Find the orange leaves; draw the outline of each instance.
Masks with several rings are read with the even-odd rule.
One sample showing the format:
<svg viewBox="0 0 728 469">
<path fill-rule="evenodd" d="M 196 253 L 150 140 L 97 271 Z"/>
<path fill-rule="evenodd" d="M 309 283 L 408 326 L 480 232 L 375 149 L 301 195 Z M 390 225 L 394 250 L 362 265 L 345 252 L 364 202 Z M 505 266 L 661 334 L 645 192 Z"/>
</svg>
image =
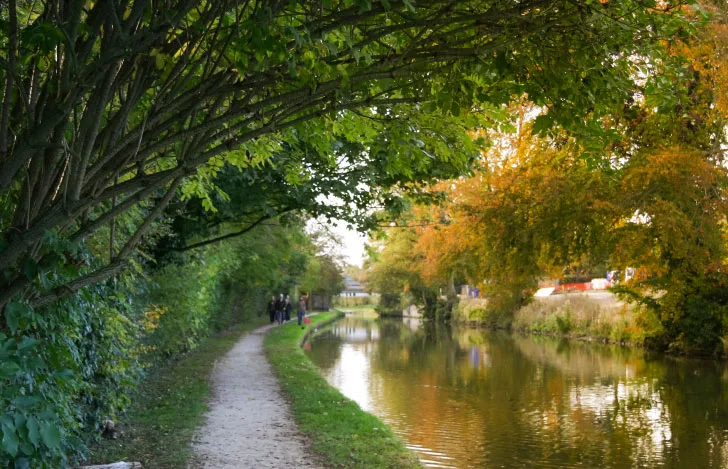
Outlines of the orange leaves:
<svg viewBox="0 0 728 469">
<path fill-rule="evenodd" d="M 643 201 L 660 199 L 667 200 L 686 208 L 713 211 L 720 214 L 726 208 L 721 198 L 715 196 L 722 190 L 720 186 L 726 175 L 725 168 L 713 164 L 705 157 L 703 152 L 691 148 L 674 147 L 641 153 L 628 164 L 620 189 L 624 193 L 632 194 Z"/>
<path fill-rule="evenodd" d="M 710 162 L 701 151 L 689 148 L 673 147 L 642 152 L 625 166 L 623 178 L 619 186 L 626 223 L 617 227 L 616 233 L 624 242 L 618 244 L 615 254 L 624 262 L 649 267 L 657 275 L 670 275 L 678 267 L 694 272 L 704 271 L 704 266 L 714 261 L 716 255 L 722 251 L 724 243 L 721 222 L 725 217 L 726 209 L 723 193 L 726 177 L 725 169 Z"/>
<path fill-rule="evenodd" d="M 710 93 L 706 101 L 714 105 L 714 109 L 721 113 L 723 118 L 728 118 L 728 5 L 701 1 L 701 9 L 711 13 L 710 20 L 703 30 L 690 41 L 673 44 L 673 51 L 687 60 L 693 72 L 699 75 L 692 77 L 700 81 L 699 85 L 693 92 L 697 94 Z"/>
<path fill-rule="evenodd" d="M 591 170 L 586 162 L 579 158 L 578 147 L 570 140 L 556 147 L 551 141 L 533 136 L 527 126 L 521 126 L 520 134 L 506 136 L 484 158 L 484 168 L 472 177 L 442 184 L 434 189 L 447 191 L 447 203 L 437 207 L 420 207 L 414 210 L 418 220 L 416 251 L 423 260 L 421 272 L 425 281 L 432 283 L 442 282 L 455 272 L 466 277 L 472 283 L 488 282 L 493 285 L 513 285 L 517 290 L 534 280 L 539 273 L 569 263 L 571 259 L 583 259 L 586 252 L 599 241 L 600 221 L 609 217 L 594 212 L 595 206 L 611 213 L 615 212 L 610 201 L 608 182 L 600 171 Z"/>
<path fill-rule="evenodd" d="M 714 37 L 713 41 L 715 65 L 713 69 L 714 77 L 715 104 L 725 118 L 728 118 L 728 24 L 713 24 Z"/>
</svg>

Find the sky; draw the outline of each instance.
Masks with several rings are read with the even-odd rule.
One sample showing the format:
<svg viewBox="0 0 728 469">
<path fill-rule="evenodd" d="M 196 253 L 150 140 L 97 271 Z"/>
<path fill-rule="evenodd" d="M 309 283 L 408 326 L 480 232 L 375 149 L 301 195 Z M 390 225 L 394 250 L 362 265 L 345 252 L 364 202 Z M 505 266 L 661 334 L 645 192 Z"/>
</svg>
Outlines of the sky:
<svg viewBox="0 0 728 469">
<path fill-rule="evenodd" d="M 334 252 L 341 255 L 347 263 L 361 267 L 363 262 L 365 250 L 364 246 L 368 236 L 355 230 L 348 229 L 346 222 L 336 221 L 329 223 L 324 219 L 317 219 L 309 222 L 308 226 L 310 230 L 316 229 L 316 225 L 328 227 L 331 232 L 341 241 L 341 245 L 334 248 Z"/>
<path fill-rule="evenodd" d="M 362 265 L 365 251 L 364 246 L 368 236 L 357 231 L 348 229 L 345 223 L 338 222 L 334 224 L 332 231 L 338 235 L 342 242 L 342 246 L 340 247 L 341 253 L 346 261 L 350 264 L 361 267 Z"/>
<path fill-rule="evenodd" d="M 335 247 L 332 254 L 340 254 L 346 263 L 360 267 L 362 266 L 365 253 L 365 246 L 368 236 L 353 229 L 347 228 L 347 223 L 336 219 L 331 222 L 327 222 L 324 216 L 308 221 L 307 227 L 309 231 L 313 231 L 319 228 L 325 227 L 341 241 L 341 245 Z M 317 202 L 337 206 L 342 206 L 346 203 L 337 197 L 330 195 L 318 195 Z M 363 185 L 361 190 L 367 190 Z"/>
</svg>

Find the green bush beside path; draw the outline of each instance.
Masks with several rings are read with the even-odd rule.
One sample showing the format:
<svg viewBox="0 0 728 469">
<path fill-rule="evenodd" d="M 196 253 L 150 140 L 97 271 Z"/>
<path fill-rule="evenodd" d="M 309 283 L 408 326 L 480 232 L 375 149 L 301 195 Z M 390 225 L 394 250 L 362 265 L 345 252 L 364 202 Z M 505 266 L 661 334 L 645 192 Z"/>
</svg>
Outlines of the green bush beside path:
<svg viewBox="0 0 728 469">
<path fill-rule="evenodd" d="M 233 329 L 204 340 L 197 349 L 178 360 L 167 363 L 151 371 L 133 398 L 134 405 L 118 424 L 120 434 L 118 439 L 104 440 L 94 447 L 90 463 L 101 464 L 119 461 L 140 461 L 145 469 L 173 469 L 184 468 L 192 456 L 191 441 L 207 410 L 206 403 L 211 395 L 210 374 L 216 360 L 222 358 L 247 333 L 267 323 L 267 318 L 258 318 Z"/>
</svg>

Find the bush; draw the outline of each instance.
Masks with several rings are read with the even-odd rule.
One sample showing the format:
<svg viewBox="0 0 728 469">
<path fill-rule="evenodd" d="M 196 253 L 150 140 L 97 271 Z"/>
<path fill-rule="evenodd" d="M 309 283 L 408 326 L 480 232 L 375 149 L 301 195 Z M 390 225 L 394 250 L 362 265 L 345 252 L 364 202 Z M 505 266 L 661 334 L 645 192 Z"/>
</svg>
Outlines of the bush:
<svg viewBox="0 0 728 469">
<path fill-rule="evenodd" d="M 585 295 L 569 294 L 535 301 L 517 311 L 514 317 L 514 328 L 519 330 L 558 335 L 568 335 L 587 336 L 608 341 L 621 342 L 625 341 L 643 343 L 642 329 L 639 325 L 640 315 L 637 308 L 628 309 L 625 305 L 617 301 L 594 300 Z"/>
<path fill-rule="evenodd" d="M 401 303 L 402 301 L 400 294 L 396 293 L 383 293 L 380 297 L 379 303 L 375 309 L 379 314 L 386 315 L 402 315 L 403 307 Z"/>
<path fill-rule="evenodd" d="M 147 301 L 152 307 L 146 314 L 156 316 L 156 320 L 150 326 L 146 343 L 158 354 L 165 357 L 175 356 L 190 351 L 196 347 L 200 339 L 207 336 L 211 329 L 210 321 L 212 313 L 217 307 L 218 289 L 215 272 L 206 265 L 197 263 L 188 265 L 170 264 L 155 272 L 150 279 L 156 285 L 147 296 Z"/>
<path fill-rule="evenodd" d="M 648 347 L 680 354 L 722 356 L 725 352 L 723 339 L 728 331 L 728 274 L 717 270 L 690 275 L 686 278 L 674 277 L 668 288 L 661 289 L 655 288 L 660 294 L 649 291 L 632 288 L 628 285 L 614 289 L 622 296 L 640 305 L 641 311 L 638 324 L 639 328 L 638 332 Z"/>
<path fill-rule="evenodd" d="M 134 386 L 141 373 L 139 358 L 142 351 L 138 345 L 140 330 L 135 321 L 131 303 L 111 283 L 87 289 L 68 299 L 38 311 L 18 303 L 7 305 L 14 317 L 8 334 L 0 332 L 0 406 L 3 410 L 0 419 L 1 446 L 0 465 L 11 468 L 63 468 L 71 460 L 81 457 L 89 440 L 96 438 L 104 420 L 115 417 L 128 403 L 128 393 Z"/>
<path fill-rule="evenodd" d="M 512 314 L 500 310 L 494 309 L 490 307 L 490 301 L 486 299 L 476 298 L 468 298 L 461 301 L 458 306 L 455 316 L 458 320 L 466 322 L 474 322 L 480 325 L 493 328 L 510 328 L 512 320 Z"/>
<path fill-rule="evenodd" d="M 445 299 L 438 298 L 435 304 L 435 319 L 442 321 L 449 321 L 452 319 L 454 310 L 457 306 L 459 300 L 457 296 L 450 296 Z"/>
</svg>

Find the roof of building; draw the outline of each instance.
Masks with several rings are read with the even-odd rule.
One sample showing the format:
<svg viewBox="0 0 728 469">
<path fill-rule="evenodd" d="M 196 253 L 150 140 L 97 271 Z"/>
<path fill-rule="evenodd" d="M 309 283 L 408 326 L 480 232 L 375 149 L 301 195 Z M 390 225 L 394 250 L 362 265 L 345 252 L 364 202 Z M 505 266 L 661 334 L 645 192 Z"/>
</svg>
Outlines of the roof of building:
<svg viewBox="0 0 728 469">
<path fill-rule="evenodd" d="M 357 281 L 348 276 L 344 276 L 344 282 L 345 286 L 344 291 L 354 291 L 363 292 L 367 289 L 363 286 Z"/>
</svg>

